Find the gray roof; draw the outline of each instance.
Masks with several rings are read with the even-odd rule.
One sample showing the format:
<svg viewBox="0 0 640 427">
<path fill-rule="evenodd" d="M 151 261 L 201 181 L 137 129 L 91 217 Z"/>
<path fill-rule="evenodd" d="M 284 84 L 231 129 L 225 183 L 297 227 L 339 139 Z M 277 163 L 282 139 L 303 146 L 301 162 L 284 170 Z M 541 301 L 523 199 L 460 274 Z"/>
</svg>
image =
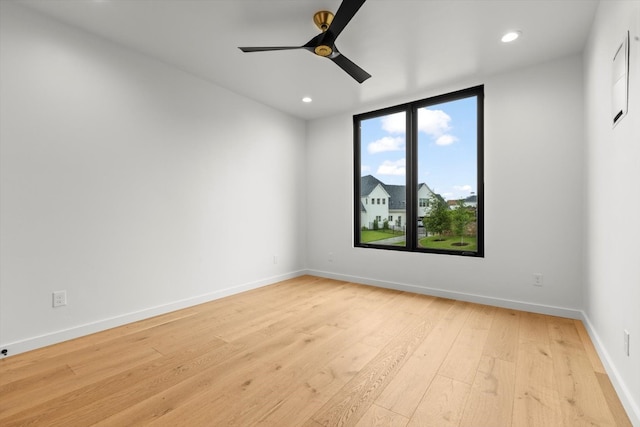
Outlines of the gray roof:
<svg viewBox="0 0 640 427">
<path fill-rule="evenodd" d="M 384 183 L 383 183 L 376 178 L 371 175 L 366 175 L 368 176 L 361 177 L 361 185 L 360 189 L 361 197 L 368 195 L 374 190 L 377 185 L 381 185 L 381 186 L 385 187 Z"/>
<path fill-rule="evenodd" d="M 389 209 L 406 209 L 406 195 L 405 186 L 401 185 L 384 185 L 384 187 L 390 196 L 389 205 Z"/>
<path fill-rule="evenodd" d="M 389 209 L 393 210 L 398 209 L 406 209 L 406 192 L 405 190 L 406 186 L 402 185 L 387 185 L 371 175 L 361 177 L 361 185 L 360 189 L 361 197 L 367 196 L 380 184 L 390 196 L 389 205 Z M 365 208 L 362 205 L 361 208 Z"/>
</svg>

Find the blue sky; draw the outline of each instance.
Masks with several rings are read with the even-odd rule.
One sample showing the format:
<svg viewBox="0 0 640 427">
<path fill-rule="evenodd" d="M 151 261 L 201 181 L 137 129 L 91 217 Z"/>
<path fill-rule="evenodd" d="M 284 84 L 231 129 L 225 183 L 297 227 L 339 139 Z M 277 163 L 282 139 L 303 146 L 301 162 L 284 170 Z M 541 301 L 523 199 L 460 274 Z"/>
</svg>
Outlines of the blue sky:
<svg viewBox="0 0 640 427">
<path fill-rule="evenodd" d="M 419 182 L 424 182 L 434 191 L 448 200 L 466 197 L 477 192 L 476 173 L 477 157 L 476 96 L 421 108 L 418 114 L 418 172 Z M 361 122 L 361 176 L 372 175 L 387 184 L 405 184 L 405 161 L 406 134 L 405 129 L 405 112 L 370 119 Z"/>
</svg>

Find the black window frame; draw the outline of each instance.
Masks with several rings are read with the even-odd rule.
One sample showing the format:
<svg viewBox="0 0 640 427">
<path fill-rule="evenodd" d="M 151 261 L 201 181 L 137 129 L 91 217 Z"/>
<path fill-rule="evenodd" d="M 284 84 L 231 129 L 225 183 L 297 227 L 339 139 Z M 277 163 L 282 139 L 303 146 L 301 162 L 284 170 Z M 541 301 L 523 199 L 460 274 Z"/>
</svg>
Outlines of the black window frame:
<svg viewBox="0 0 640 427">
<path fill-rule="evenodd" d="M 409 252 L 431 253 L 484 258 L 484 84 L 464 89 L 356 115 L 353 116 L 354 144 L 354 246 L 360 248 L 367 248 Z M 477 154 L 476 159 L 477 163 L 476 220 L 476 237 L 477 247 L 476 251 L 461 251 L 418 247 L 418 227 L 417 222 L 418 196 L 418 162 L 416 154 L 418 141 L 417 116 L 418 109 L 475 96 L 477 101 L 477 140 L 476 144 Z M 361 191 L 361 159 L 360 122 L 366 120 L 401 112 L 406 112 L 406 172 L 405 176 L 406 200 L 405 216 L 406 236 L 406 246 L 394 246 L 360 242 L 360 232 L 362 225 L 360 221 Z"/>
</svg>

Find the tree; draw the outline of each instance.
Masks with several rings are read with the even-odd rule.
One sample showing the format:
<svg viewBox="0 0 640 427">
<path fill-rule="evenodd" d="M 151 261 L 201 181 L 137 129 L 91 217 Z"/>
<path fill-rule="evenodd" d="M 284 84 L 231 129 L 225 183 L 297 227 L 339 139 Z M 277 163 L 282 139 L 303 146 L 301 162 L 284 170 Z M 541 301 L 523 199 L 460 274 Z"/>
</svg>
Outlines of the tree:
<svg viewBox="0 0 640 427">
<path fill-rule="evenodd" d="M 453 226 L 453 230 L 454 234 L 459 235 L 461 240 L 460 242 L 460 246 L 464 246 L 464 235 L 466 231 L 467 225 L 472 221 L 471 213 L 468 209 L 463 200 L 459 200 L 456 209 L 451 213 Z"/>
<path fill-rule="evenodd" d="M 442 198 L 432 194 L 430 197 L 430 204 L 429 202 L 430 210 L 428 215 L 423 218 L 423 224 L 427 231 L 437 235 L 441 235 L 450 229 L 451 225 L 451 213 L 446 202 Z"/>
</svg>

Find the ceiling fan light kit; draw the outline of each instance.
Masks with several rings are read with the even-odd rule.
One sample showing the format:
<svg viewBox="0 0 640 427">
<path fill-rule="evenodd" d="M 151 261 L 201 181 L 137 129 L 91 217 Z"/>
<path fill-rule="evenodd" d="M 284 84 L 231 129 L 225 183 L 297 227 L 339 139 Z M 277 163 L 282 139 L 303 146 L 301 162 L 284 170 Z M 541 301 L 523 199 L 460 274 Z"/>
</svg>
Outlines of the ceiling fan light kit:
<svg viewBox="0 0 640 427">
<path fill-rule="evenodd" d="M 372 76 L 340 53 L 335 44 L 335 40 L 350 21 L 366 0 L 343 0 L 335 15 L 328 11 L 324 10 L 316 12 L 313 17 L 313 22 L 322 32 L 302 46 L 247 47 L 239 47 L 244 52 L 252 52 L 286 50 L 305 49 L 319 56 L 328 58 L 346 72 L 360 84 Z"/>
</svg>

